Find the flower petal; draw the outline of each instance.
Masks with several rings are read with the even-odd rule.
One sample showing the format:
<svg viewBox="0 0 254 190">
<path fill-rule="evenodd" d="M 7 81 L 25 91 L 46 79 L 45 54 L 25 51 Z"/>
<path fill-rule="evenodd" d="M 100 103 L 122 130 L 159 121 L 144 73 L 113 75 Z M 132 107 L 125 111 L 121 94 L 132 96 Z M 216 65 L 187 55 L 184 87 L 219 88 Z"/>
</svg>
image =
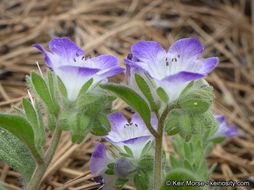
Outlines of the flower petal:
<svg viewBox="0 0 254 190">
<path fill-rule="evenodd" d="M 91 77 L 92 76 L 100 70 L 98 69 L 84 67 L 72 66 L 61 66 L 56 69 L 55 70 L 56 74 L 60 77 L 64 84 L 67 90 L 68 98 L 73 101 L 74 100 L 76 99 L 82 87 Z"/>
<path fill-rule="evenodd" d="M 173 83 L 181 83 L 194 80 L 204 77 L 204 75 L 203 74 L 188 72 L 182 71 L 184 72 L 180 72 L 176 74 L 168 76 L 162 79 L 162 81 L 167 81 Z"/>
<path fill-rule="evenodd" d="M 82 49 L 80 48 L 73 42 L 70 39 L 66 38 L 55 38 L 50 41 L 49 48 L 53 53 L 60 56 L 65 59 L 70 60 L 68 59 L 73 59 L 73 58 L 81 56 L 85 56 L 85 55 Z"/>
<path fill-rule="evenodd" d="M 106 151 L 106 147 L 105 145 L 101 143 L 95 142 L 95 148 L 90 160 L 89 166 L 90 170 L 91 171 L 93 175 L 100 175 L 104 174 L 105 170 L 107 169 L 107 165 L 112 162 L 114 162 L 114 160 L 110 154 Z"/>
<path fill-rule="evenodd" d="M 150 41 L 139 41 L 131 47 L 131 50 L 134 56 L 141 61 L 145 62 L 149 61 L 151 65 L 152 64 L 156 64 L 159 58 L 167 56 L 165 51 L 162 47 L 158 42 Z"/>
<path fill-rule="evenodd" d="M 181 60 L 195 59 L 199 57 L 198 56 L 202 53 L 204 49 L 201 43 L 198 39 L 194 38 L 185 38 L 177 41 L 170 47 L 168 53 L 175 56 L 175 57 L 179 56 Z"/>
<path fill-rule="evenodd" d="M 172 75 L 168 76 L 161 80 L 155 80 L 155 81 L 159 87 L 160 86 L 164 89 L 167 94 L 169 98 L 170 103 L 171 102 L 177 99 L 181 93 L 188 84 L 190 81 L 198 79 L 203 77 L 204 75 L 196 73 L 184 72 L 179 72 L 179 73 Z"/>
<path fill-rule="evenodd" d="M 119 62 L 117 58 L 115 56 L 111 55 L 102 55 L 100 56 L 88 59 L 86 64 L 87 64 L 88 67 L 95 68 L 99 68 L 104 70 L 105 69 L 111 68 L 117 66 L 118 66 Z"/>
<path fill-rule="evenodd" d="M 126 59 L 124 59 L 125 65 L 126 63 L 126 69 L 128 65 L 129 69 L 130 68 L 136 69 L 146 73 L 152 78 L 153 78 L 149 72 L 148 68 L 149 69 L 147 64 L 142 62 L 134 62 L 130 60 Z M 128 76 L 128 73 L 127 74 Z"/>
<path fill-rule="evenodd" d="M 134 123 L 138 124 L 139 127 L 142 131 L 143 129 L 143 133 L 142 133 L 143 135 L 145 130 L 146 131 L 145 133 L 149 130 L 147 129 L 145 124 L 143 120 L 138 113 L 134 113 L 134 116 L 133 114 L 131 122 Z M 158 121 L 157 118 L 154 113 L 152 113 L 151 118 L 151 124 L 154 129 L 157 130 L 158 125 Z M 147 133 L 150 134 L 150 133 L 151 132 Z M 140 135 L 141 137 L 141 134 Z"/>
<path fill-rule="evenodd" d="M 215 68 L 219 61 L 220 60 L 216 57 L 209 57 L 211 58 L 197 60 L 195 65 L 196 67 L 196 68 L 192 70 L 196 70 L 199 72 L 197 73 L 205 74 L 209 73 L 211 71 Z"/>
<path fill-rule="evenodd" d="M 124 71 L 126 69 L 119 67 L 116 67 L 103 71 L 98 72 L 97 74 L 100 78 L 104 78 L 113 76 Z"/>
<path fill-rule="evenodd" d="M 213 136 L 212 135 L 211 139 L 218 137 L 225 137 L 230 138 L 237 135 L 238 133 L 238 128 L 236 126 L 232 126 L 228 125 L 224 116 L 225 115 L 214 115 L 214 116 L 216 120 L 219 124 L 219 126 L 217 130 Z"/>
<path fill-rule="evenodd" d="M 52 68 L 53 66 L 52 61 L 54 60 L 50 60 L 54 58 L 54 57 L 51 53 L 47 51 L 38 44 L 33 44 L 32 46 L 38 49 L 43 53 L 44 53 L 45 58 L 45 62 L 46 62 L 48 66 Z"/>
</svg>

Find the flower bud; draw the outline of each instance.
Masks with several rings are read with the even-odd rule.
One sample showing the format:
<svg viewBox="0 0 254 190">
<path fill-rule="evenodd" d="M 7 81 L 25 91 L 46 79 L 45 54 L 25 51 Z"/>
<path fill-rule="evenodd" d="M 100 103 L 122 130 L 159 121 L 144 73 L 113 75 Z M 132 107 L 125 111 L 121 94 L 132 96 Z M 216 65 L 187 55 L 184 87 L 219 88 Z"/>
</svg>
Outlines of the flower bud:
<svg viewBox="0 0 254 190">
<path fill-rule="evenodd" d="M 114 171 L 119 177 L 120 178 L 126 178 L 130 172 L 131 170 L 131 163 L 129 159 L 127 158 L 121 158 L 117 160 L 115 164 Z"/>
</svg>

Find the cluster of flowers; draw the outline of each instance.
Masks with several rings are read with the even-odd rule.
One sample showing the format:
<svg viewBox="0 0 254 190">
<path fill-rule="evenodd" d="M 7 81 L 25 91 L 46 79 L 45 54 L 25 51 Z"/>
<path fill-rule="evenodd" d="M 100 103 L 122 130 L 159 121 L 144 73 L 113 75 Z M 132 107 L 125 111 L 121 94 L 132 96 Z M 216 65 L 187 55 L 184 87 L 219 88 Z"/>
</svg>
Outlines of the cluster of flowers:
<svg viewBox="0 0 254 190">
<path fill-rule="evenodd" d="M 169 99 L 169 103 L 177 100 L 181 93 L 190 82 L 203 77 L 208 73 L 215 68 L 218 62 L 218 58 L 214 57 L 203 59 L 197 59 L 204 50 L 202 44 L 195 38 L 187 38 L 176 41 L 167 52 L 163 49 L 159 43 L 151 41 L 139 41 L 131 47 L 131 52 L 125 60 L 126 68 L 126 74 L 128 81 L 128 85 L 142 96 L 135 82 L 135 73 L 148 76 L 155 83 L 155 88 L 151 88 L 154 97 L 159 99 L 156 95 L 156 91 L 152 90 L 161 87 L 166 93 Z M 102 177 L 105 184 L 103 189 L 112 189 L 112 186 L 117 178 L 125 178 L 135 167 L 133 160 L 139 160 L 141 156 L 141 152 L 149 141 L 153 141 L 154 136 L 150 133 L 141 117 L 136 113 L 134 114 L 131 123 L 119 112 L 108 115 L 111 126 L 111 132 L 104 138 L 121 151 L 126 153 L 126 146 L 134 153 L 132 158 L 116 158 L 106 151 L 106 146 L 98 142 L 95 143 L 95 149 L 90 162 L 90 170 L 94 175 Z M 89 79 L 93 78 L 93 85 L 107 82 L 107 78 L 124 71 L 119 65 L 118 59 L 114 56 L 110 55 L 104 55 L 88 59 L 85 58 L 85 53 L 75 44 L 70 40 L 66 38 L 56 38 L 51 41 L 49 45 L 50 53 L 37 44 L 34 46 L 44 53 L 46 62 L 62 80 L 67 90 L 68 97 L 70 101 L 75 101 L 81 88 Z M 237 134 L 237 127 L 227 125 L 224 116 L 214 116 L 220 125 L 217 131 L 212 138 L 219 137 L 231 137 Z M 156 116 L 152 113 L 151 125 L 156 131 L 158 122 Z M 114 175 L 107 174 L 108 166 L 114 162 Z M 101 178 L 96 178 L 101 182 Z"/>
</svg>

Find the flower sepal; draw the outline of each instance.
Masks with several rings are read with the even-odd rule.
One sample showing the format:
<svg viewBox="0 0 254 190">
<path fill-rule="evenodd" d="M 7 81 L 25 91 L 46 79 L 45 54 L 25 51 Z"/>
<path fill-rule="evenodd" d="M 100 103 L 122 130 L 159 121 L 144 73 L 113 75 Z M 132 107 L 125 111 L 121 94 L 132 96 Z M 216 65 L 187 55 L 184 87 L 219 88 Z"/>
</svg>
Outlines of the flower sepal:
<svg viewBox="0 0 254 190">
<path fill-rule="evenodd" d="M 150 84 L 153 82 L 147 81 L 142 77 L 142 76 L 137 73 L 135 73 L 135 80 L 137 85 L 139 89 L 147 100 L 149 102 L 151 109 L 152 112 L 156 112 L 159 108 L 160 107 L 159 103 L 156 102 L 154 97 L 153 96 L 151 89 L 152 85 Z M 146 79 L 148 80 L 148 78 L 146 75 Z"/>
<path fill-rule="evenodd" d="M 90 131 L 92 126 L 91 127 L 90 120 L 89 116 L 83 114 L 77 113 L 74 114 L 70 115 L 68 120 L 71 132 L 72 138 L 72 142 L 78 144 L 82 142 L 86 136 Z"/>
<path fill-rule="evenodd" d="M 203 84 L 203 80 L 201 79 L 199 80 L 194 82 L 194 84 L 190 84 L 192 85 L 185 87 L 188 89 L 185 89 L 179 98 L 178 103 L 181 108 L 191 113 L 201 113 L 206 112 L 209 108 L 213 101 L 214 96 L 213 95 L 213 88 L 207 84 Z"/>
<path fill-rule="evenodd" d="M 226 138 L 227 137 L 215 137 L 217 138 L 213 138 L 211 141 L 216 144 L 223 142 Z"/>
<path fill-rule="evenodd" d="M 57 99 L 57 94 L 55 90 L 57 87 L 53 77 L 48 76 L 46 77 L 41 76 L 35 72 L 33 71 L 30 76 L 26 76 L 27 83 L 28 83 L 30 88 L 34 93 L 38 95 L 45 105 L 50 113 L 56 116 L 58 116 L 60 109 L 59 103 Z"/>
</svg>

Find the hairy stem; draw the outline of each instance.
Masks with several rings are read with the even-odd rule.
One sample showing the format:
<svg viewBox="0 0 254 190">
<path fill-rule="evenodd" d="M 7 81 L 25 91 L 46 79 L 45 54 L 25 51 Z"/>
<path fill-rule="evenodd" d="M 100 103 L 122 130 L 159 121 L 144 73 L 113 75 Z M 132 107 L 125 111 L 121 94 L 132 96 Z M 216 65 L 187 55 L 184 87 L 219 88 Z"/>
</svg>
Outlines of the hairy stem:
<svg viewBox="0 0 254 190">
<path fill-rule="evenodd" d="M 162 149 L 163 133 L 164 129 L 165 121 L 169 112 L 176 107 L 174 106 L 176 105 L 171 105 L 173 106 L 167 106 L 163 112 L 160 118 L 159 119 L 158 124 L 158 128 L 157 133 L 158 135 L 159 136 L 155 137 L 155 152 L 154 169 L 154 190 L 159 190 L 161 186 L 161 180 L 162 162 Z"/>
<path fill-rule="evenodd" d="M 56 128 L 52 138 L 51 143 L 46 154 L 45 159 L 43 163 L 39 164 L 34 172 L 33 176 L 31 177 L 30 184 L 29 182 L 26 188 L 28 190 L 34 190 L 38 189 L 39 186 L 42 178 L 50 163 L 54 155 L 58 144 L 61 136 L 62 130 L 57 127 Z"/>
</svg>

